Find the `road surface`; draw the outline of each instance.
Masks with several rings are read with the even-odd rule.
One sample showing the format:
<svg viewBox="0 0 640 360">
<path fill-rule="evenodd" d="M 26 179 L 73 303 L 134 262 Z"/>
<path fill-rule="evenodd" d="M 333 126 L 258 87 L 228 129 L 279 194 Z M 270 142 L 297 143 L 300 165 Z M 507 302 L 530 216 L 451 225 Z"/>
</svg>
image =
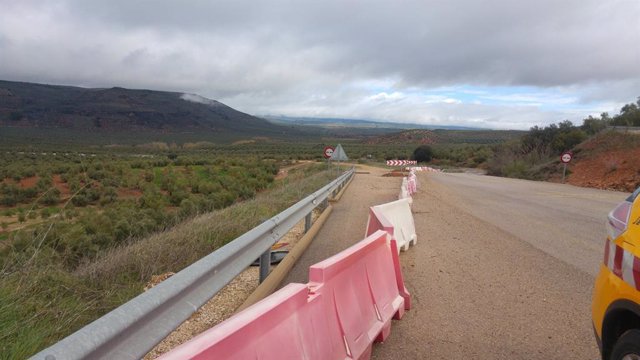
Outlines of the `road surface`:
<svg viewBox="0 0 640 360">
<path fill-rule="evenodd" d="M 373 359 L 596 359 L 598 354 L 590 319 L 590 302 L 593 281 L 602 256 L 605 236 L 604 222 L 608 211 L 625 198 L 627 194 L 574 187 L 566 185 L 508 179 L 466 174 L 426 174 L 420 176 L 419 193 L 415 195 L 413 208 L 418 238 L 418 245 L 400 255 L 406 284 L 413 297 L 413 307 L 402 320 L 393 322 L 391 335 L 385 343 L 374 346 Z"/>
<path fill-rule="evenodd" d="M 628 193 L 577 187 L 569 185 L 467 174 L 440 174 L 429 177 L 433 183 L 440 185 L 439 189 L 451 199 L 458 198 L 454 205 L 488 223 L 496 226 L 552 256 L 594 276 L 597 274 L 606 235 L 605 223 L 608 212 L 627 197 Z"/>
</svg>

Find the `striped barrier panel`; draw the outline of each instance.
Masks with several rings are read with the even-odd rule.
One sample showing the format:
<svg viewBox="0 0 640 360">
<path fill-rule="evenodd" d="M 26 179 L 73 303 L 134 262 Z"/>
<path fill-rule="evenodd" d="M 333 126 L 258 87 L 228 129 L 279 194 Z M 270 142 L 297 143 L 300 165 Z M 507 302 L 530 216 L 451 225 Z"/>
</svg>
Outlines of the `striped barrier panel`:
<svg viewBox="0 0 640 360">
<path fill-rule="evenodd" d="M 408 250 L 411 244 L 415 245 L 417 241 L 417 237 L 412 213 L 407 199 L 401 199 L 392 202 L 371 207 L 367 227 L 367 235 L 377 230 L 376 223 L 389 224 L 393 227 L 393 232 L 390 233 L 397 242 L 398 247 L 405 251 Z"/>
<path fill-rule="evenodd" d="M 309 284 L 290 284 L 188 342 L 163 355 L 160 359 L 262 359 L 369 359 L 373 342 L 384 340 L 389 333 L 392 318 L 401 318 L 406 307 L 404 298 L 398 291 L 396 270 L 398 257 L 387 232 L 379 231 L 334 256 L 310 267 Z"/>
<path fill-rule="evenodd" d="M 640 291 L 640 258 L 634 256 L 634 254 L 618 245 L 607 237 L 604 256 L 604 264 L 611 272 L 633 288 Z"/>
</svg>

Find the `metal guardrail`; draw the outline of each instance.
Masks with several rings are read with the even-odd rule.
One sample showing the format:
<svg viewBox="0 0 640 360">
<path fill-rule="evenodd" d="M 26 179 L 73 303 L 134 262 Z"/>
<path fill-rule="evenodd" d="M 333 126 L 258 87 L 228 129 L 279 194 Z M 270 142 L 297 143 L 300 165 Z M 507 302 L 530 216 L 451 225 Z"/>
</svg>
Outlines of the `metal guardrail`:
<svg viewBox="0 0 640 360">
<path fill-rule="evenodd" d="M 640 133 L 640 127 L 634 126 L 613 125 L 612 125 L 608 126 L 607 125 L 607 130 L 610 130 L 618 132 Z"/>
<path fill-rule="evenodd" d="M 301 220 L 306 217 L 305 232 L 310 224 L 310 214 L 319 205 L 326 202 L 330 195 L 335 195 L 355 173 L 353 168 L 324 187 L 308 196 L 294 205 L 189 266 L 156 286 L 110 312 L 57 343 L 33 356 L 32 359 L 54 360 L 69 359 L 138 359 L 143 357 L 155 346 L 187 319 L 221 289 L 259 257 L 269 253 L 271 246 L 275 243 Z"/>
</svg>

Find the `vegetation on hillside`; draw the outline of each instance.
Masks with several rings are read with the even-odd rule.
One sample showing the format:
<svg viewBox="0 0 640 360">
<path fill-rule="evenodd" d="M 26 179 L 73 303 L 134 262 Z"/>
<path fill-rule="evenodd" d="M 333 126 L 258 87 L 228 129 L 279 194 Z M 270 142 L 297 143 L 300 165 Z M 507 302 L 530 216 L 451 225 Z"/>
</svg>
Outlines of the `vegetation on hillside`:
<svg viewBox="0 0 640 360">
<path fill-rule="evenodd" d="M 629 126 L 640 127 L 640 96 L 636 102 L 627 104 L 621 108 L 620 113 L 613 118 L 609 120 L 611 125 L 618 126 Z"/>
<path fill-rule="evenodd" d="M 1 155 L 0 178 L 0 220 L 11 232 L 8 237 L 8 246 L 0 247 L 0 266 L 10 270 L 30 257 L 35 247 L 42 251 L 50 251 L 70 269 L 94 257 L 102 250 L 171 226 L 190 216 L 226 207 L 237 201 L 251 198 L 259 191 L 269 186 L 278 170 L 274 161 L 257 161 L 199 156 L 173 156 L 129 157 L 125 158 L 109 156 L 84 157 L 77 154 L 50 154 L 38 156 L 5 153 Z"/>
<path fill-rule="evenodd" d="M 573 185 L 628 192 L 633 192 L 640 184 L 640 136 L 633 133 L 621 131 L 602 131 L 595 136 L 580 144 L 574 149 L 575 159 L 570 163 L 571 176 L 566 180 Z"/>
<path fill-rule="evenodd" d="M 0 244 L 3 253 L 0 271 L 0 348 L 0 358 L 24 358 L 53 343 L 140 293 L 152 275 L 178 271 L 262 222 L 328 182 L 331 178 L 324 165 L 319 164 L 289 171 L 287 178 L 274 183 L 254 197 L 222 208 L 217 207 L 194 210 L 183 222 L 171 227 L 165 223 L 160 229 L 154 228 L 155 215 L 159 217 L 166 211 L 153 206 L 169 208 L 174 214 L 182 211 L 182 206 L 175 208 L 170 203 L 170 195 L 160 190 L 120 204 L 112 204 L 118 209 L 100 208 L 87 209 L 87 216 L 79 215 L 67 220 L 68 209 L 60 209 L 58 218 L 49 218 L 46 222 L 14 233 Z M 247 161 L 242 169 L 234 169 L 230 162 L 222 162 L 220 166 L 226 165 L 231 182 L 246 187 L 243 177 L 255 165 Z M 191 179 L 183 176 L 186 165 L 169 164 L 175 168 L 166 176 L 178 182 Z M 148 226 L 151 235 L 144 236 L 119 230 L 121 222 L 127 222 L 130 232 Z M 214 198 L 224 190 L 219 189 L 204 196 L 204 201 Z M 272 168 L 266 165 L 265 172 L 266 180 L 272 176 Z M 213 165 L 205 165 L 194 173 L 201 172 Z M 149 182 L 143 178 L 145 185 L 156 183 L 156 177 Z M 154 171 L 152 166 L 150 173 L 163 173 L 164 169 Z M 193 217 L 198 211 L 212 211 Z M 181 184 L 183 192 L 190 188 L 185 184 Z M 117 241 L 111 242 L 112 231 Z M 176 172 L 177 166 L 185 166 Z M 73 211 L 80 211 L 76 205 Z"/>
<path fill-rule="evenodd" d="M 626 104 L 619 113 L 611 118 L 606 112 L 597 117 L 590 116 L 584 119 L 582 125 L 578 126 L 567 120 L 544 127 L 533 126 L 524 136 L 517 140 L 498 145 L 492 147 L 493 154 L 487 162 L 488 173 L 492 175 L 539 180 L 547 179 L 550 175 L 558 172 L 558 155 L 565 151 L 571 150 L 590 137 L 614 125 L 634 125 L 636 120 L 640 121 L 640 98 L 636 104 Z"/>
</svg>

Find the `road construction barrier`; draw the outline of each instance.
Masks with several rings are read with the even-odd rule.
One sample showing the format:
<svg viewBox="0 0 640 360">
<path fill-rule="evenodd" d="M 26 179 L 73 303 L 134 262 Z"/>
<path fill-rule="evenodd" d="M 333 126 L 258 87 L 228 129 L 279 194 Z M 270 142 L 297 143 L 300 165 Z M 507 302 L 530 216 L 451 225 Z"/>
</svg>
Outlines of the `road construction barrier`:
<svg viewBox="0 0 640 360">
<path fill-rule="evenodd" d="M 373 342 L 382 341 L 389 335 L 392 318 L 400 319 L 406 308 L 405 299 L 398 291 L 396 271 L 398 256 L 386 231 L 378 231 L 338 254 L 310 267 L 309 284 L 290 284 L 266 298 L 186 343 L 163 355 L 161 359 L 283 359 L 369 359 Z"/>
<path fill-rule="evenodd" d="M 417 172 L 413 169 L 409 171 L 411 172 L 410 173 L 409 178 L 414 180 L 417 186 L 418 184 L 418 179 L 416 173 Z"/>
<path fill-rule="evenodd" d="M 371 206 L 368 220 L 366 232 L 365 236 L 368 236 L 382 230 L 391 235 L 390 242 L 392 251 L 395 255 L 393 257 L 396 282 L 399 293 L 405 300 L 405 310 L 410 310 L 411 306 L 411 297 L 409 292 L 405 285 L 398 254 L 399 254 L 400 250 L 397 239 L 393 235 L 395 231 L 394 225 L 378 210 Z"/>
<path fill-rule="evenodd" d="M 368 359 L 371 351 L 373 341 L 384 341 L 390 332 L 392 318 L 400 319 L 405 311 L 404 299 L 400 294 L 396 283 L 394 259 L 398 254 L 392 250 L 388 232 L 378 231 L 353 246 L 330 258 L 310 267 L 309 276 L 309 289 L 311 294 L 318 294 L 324 298 L 325 314 L 334 314 L 349 358 Z"/>
<path fill-rule="evenodd" d="M 212 328 L 160 357 L 162 359 L 253 359 L 258 358 L 255 354 L 260 354 L 260 359 L 303 359 L 305 353 L 309 353 L 315 358 L 322 358 L 323 354 L 314 352 L 314 348 L 308 346 L 310 336 L 314 335 L 320 338 L 330 335 L 323 331 L 325 327 L 318 327 L 316 334 L 311 334 L 309 325 L 308 290 L 304 284 L 293 284 L 288 285 L 264 299 L 227 320 Z"/>
<path fill-rule="evenodd" d="M 417 191 L 417 183 L 415 175 L 411 176 L 410 176 L 407 181 L 407 187 L 409 195 L 413 196 Z"/>
<path fill-rule="evenodd" d="M 408 181 L 406 177 L 404 177 L 402 181 L 402 182 L 399 195 L 398 194 L 398 199 L 407 199 L 410 205 L 411 203 L 412 205 L 413 200 L 409 192 L 408 185 Z"/>
<path fill-rule="evenodd" d="M 409 203 L 407 199 L 402 199 L 392 202 L 371 207 L 367 226 L 366 235 L 370 235 L 377 230 L 381 229 L 389 231 L 388 225 L 394 229 L 390 233 L 397 242 L 397 246 L 405 251 L 409 249 L 410 244 L 416 245 L 417 239 L 415 226 Z M 384 228 L 385 224 L 388 227 Z"/>
<path fill-rule="evenodd" d="M 424 172 L 422 171 L 429 172 L 442 172 L 442 170 L 441 169 L 437 169 L 427 166 L 415 166 L 411 167 L 407 167 L 406 170 L 412 171 Z"/>
</svg>

